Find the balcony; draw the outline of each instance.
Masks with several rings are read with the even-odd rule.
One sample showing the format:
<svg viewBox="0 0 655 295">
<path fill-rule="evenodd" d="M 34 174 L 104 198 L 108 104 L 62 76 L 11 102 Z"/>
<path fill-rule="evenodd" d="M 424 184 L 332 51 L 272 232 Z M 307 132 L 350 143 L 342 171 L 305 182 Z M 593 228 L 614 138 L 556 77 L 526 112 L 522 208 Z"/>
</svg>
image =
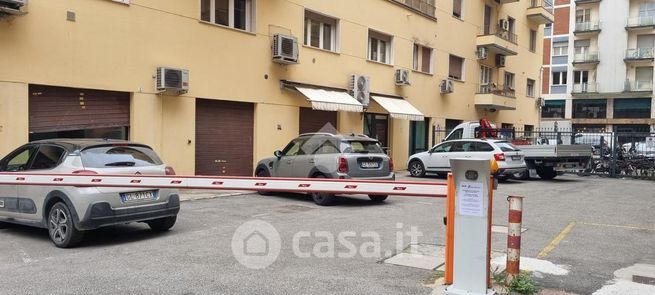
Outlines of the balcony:
<svg viewBox="0 0 655 295">
<path fill-rule="evenodd" d="M 506 4 L 518 2 L 521 0 L 496 0 L 494 1 L 498 4 Z"/>
<path fill-rule="evenodd" d="M 652 62 L 655 58 L 655 52 L 654 48 L 635 48 L 631 49 L 627 49 L 625 54 L 624 61 L 629 62 L 650 61 Z"/>
<path fill-rule="evenodd" d="M 511 32 L 507 30 L 504 30 L 497 26 L 498 27 L 492 28 L 486 28 L 482 35 L 477 36 L 476 41 L 476 45 L 479 47 L 486 47 L 490 52 L 495 54 L 510 55 L 517 55 L 518 45 L 517 47 L 518 38 L 516 34 Z"/>
<path fill-rule="evenodd" d="M 598 88 L 596 83 L 576 83 L 578 84 L 573 84 L 573 87 L 571 93 L 573 95 L 585 94 L 590 93 L 598 93 Z"/>
<path fill-rule="evenodd" d="M 602 1 L 600 0 L 575 0 L 575 4 L 578 5 L 594 3 L 598 3 Z"/>
<path fill-rule="evenodd" d="M 391 0 L 397 3 L 410 9 L 435 19 L 435 0 Z"/>
<path fill-rule="evenodd" d="M 475 107 L 492 110 L 516 110 L 516 101 L 515 90 L 509 87 L 506 87 L 502 85 L 497 86 L 494 82 L 487 85 L 481 85 L 478 93 L 475 94 Z"/>
<path fill-rule="evenodd" d="M 575 24 L 574 35 L 592 34 L 596 34 L 600 32 L 601 31 L 601 27 L 600 22 L 596 21 L 594 22 L 589 22 L 577 23 Z"/>
<path fill-rule="evenodd" d="M 639 80 L 633 81 L 629 79 L 625 81 L 624 88 L 624 92 L 641 92 L 652 93 L 653 91 L 653 81 L 651 80 Z"/>
<path fill-rule="evenodd" d="M 597 65 L 599 62 L 599 53 L 597 52 L 584 52 L 586 53 L 581 53 L 575 54 L 572 63 L 574 65 Z"/>
<path fill-rule="evenodd" d="M 633 17 L 628 19 L 626 27 L 626 30 L 634 30 L 647 29 L 651 29 L 655 28 L 655 16 L 642 16 L 638 17 Z"/>
<path fill-rule="evenodd" d="M 553 23 L 554 19 L 552 2 L 551 4 L 549 0 L 531 0 L 531 4 L 526 13 L 529 20 L 536 23 L 541 24 L 548 24 Z"/>
</svg>

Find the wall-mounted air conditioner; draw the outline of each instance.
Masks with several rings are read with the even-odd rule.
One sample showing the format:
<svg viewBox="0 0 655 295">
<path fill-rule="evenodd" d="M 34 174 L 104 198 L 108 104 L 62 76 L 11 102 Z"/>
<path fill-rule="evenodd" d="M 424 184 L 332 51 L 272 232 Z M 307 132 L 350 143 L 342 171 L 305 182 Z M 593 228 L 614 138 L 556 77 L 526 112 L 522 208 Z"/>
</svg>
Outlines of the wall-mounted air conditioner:
<svg viewBox="0 0 655 295">
<path fill-rule="evenodd" d="M 273 36 L 272 49 L 272 60 L 277 63 L 286 64 L 297 64 L 299 60 L 298 43 L 296 37 L 278 34 Z"/>
<path fill-rule="evenodd" d="M 400 86 L 409 85 L 410 85 L 409 76 L 409 71 L 405 69 L 396 69 L 395 72 L 395 84 Z"/>
<path fill-rule="evenodd" d="M 27 0 L 0 0 L 0 14 L 6 14 L 17 15 L 24 14 L 24 8 L 27 4 Z"/>
<path fill-rule="evenodd" d="M 167 67 L 158 67 L 156 75 L 156 91 L 162 93 L 180 95 L 188 92 L 189 88 L 189 70 L 171 68 Z"/>
<path fill-rule="evenodd" d="M 367 76 L 359 75 L 351 75 L 350 80 L 350 90 L 351 95 L 361 103 L 365 107 L 369 106 L 370 92 L 370 78 Z"/>
<path fill-rule="evenodd" d="M 447 79 L 440 81 L 440 92 L 443 93 L 450 93 L 454 92 L 454 84 L 452 80 Z"/>
</svg>

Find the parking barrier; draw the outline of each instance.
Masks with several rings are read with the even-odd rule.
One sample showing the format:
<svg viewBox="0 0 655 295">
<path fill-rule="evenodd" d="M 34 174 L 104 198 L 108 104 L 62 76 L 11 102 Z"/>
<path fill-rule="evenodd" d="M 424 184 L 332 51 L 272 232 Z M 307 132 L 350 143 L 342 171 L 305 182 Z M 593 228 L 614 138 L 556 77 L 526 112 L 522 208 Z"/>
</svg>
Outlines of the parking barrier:
<svg viewBox="0 0 655 295">
<path fill-rule="evenodd" d="M 521 241 L 522 219 L 522 203 L 523 197 L 515 196 L 509 196 L 507 199 L 509 203 L 508 232 L 507 242 L 506 283 L 511 282 L 515 277 L 519 275 L 520 269 L 520 255 Z"/>
</svg>

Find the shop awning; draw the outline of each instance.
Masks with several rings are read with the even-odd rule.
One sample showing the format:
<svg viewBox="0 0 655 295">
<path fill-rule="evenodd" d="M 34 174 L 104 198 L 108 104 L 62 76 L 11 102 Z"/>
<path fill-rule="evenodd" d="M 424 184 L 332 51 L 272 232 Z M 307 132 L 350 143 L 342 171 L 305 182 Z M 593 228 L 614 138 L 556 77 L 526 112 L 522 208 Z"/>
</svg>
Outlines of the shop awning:
<svg viewBox="0 0 655 295">
<path fill-rule="evenodd" d="M 344 90 L 344 91 L 333 89 L 312 88 L 308 87 L 295 86 L 295 88 L 305 96 L 312 103 L 312 108 L 316 110 L 333 111 L 363 112 L 363 105 Z"/>
<path fill-rule="evenodd" d="M 407 101 L 401 98 L 394 98 L 376 95 L 372 95 L 371 98 L 379 104 L 386 110 L 387 110 L 392 118 L 401 119 L 405 119 L 413 121 L 424 121 L 424 115 L 417 109 Z"/>
</svg>

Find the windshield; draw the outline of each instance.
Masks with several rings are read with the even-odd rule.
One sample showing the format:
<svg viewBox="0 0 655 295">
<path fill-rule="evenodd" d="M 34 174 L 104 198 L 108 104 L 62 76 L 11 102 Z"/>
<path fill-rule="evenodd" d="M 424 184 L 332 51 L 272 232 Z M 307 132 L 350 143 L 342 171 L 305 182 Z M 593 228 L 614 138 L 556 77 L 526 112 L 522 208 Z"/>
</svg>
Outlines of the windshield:
<svg viewBox="0 0 655 295">
<path fill-rule="evenodd" d="M 162 162 L 152 149 L 139 146 L 122 146 L 118 147 L 114 146 L 106 146 L 102 147 L 99 147 L 87 149 L 81 152 L 81 157 L 84 167 L 91 168 L 122 167 L 138 167 L 162 165 Z"/>
<path fill-rule="evenodd" d="M 496 142 L 495 144 L 504 152 L 517 151 L 521 150 L 509 142 Z"/>
<path fill-rule="evenodd" d="M 347 142 L 343 142 L 342 149 L 343 153 L 384 153 L 383 149 L 379 146 L 378 142 L 372 141 L 349 141 Z"/>
</svg>

